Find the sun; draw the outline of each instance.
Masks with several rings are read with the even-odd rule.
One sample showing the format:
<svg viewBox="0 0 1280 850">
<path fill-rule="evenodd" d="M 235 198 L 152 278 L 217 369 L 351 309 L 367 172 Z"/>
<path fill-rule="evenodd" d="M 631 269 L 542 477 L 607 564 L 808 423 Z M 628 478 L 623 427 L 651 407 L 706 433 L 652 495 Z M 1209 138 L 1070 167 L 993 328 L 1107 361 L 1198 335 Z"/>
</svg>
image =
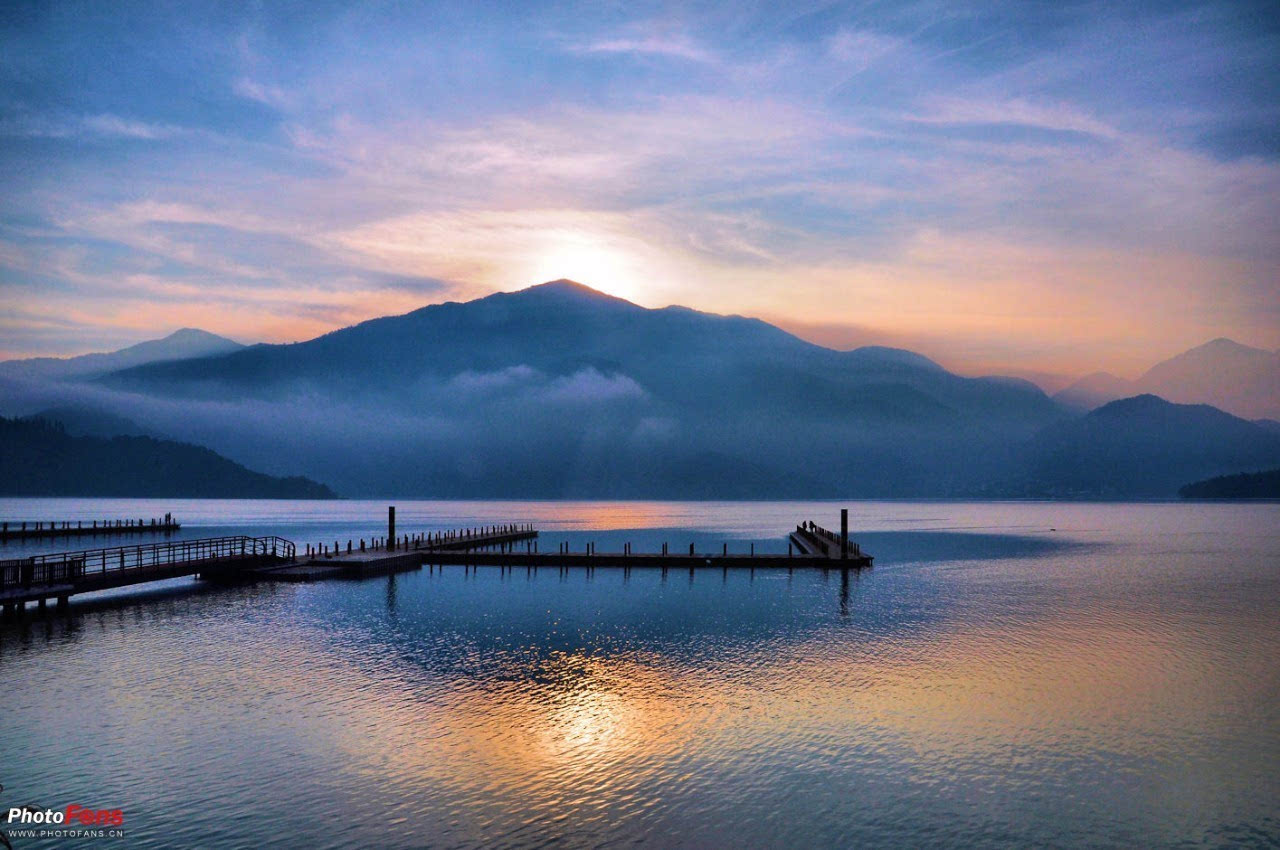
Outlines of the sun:
<svg viewBox="0 0 1280 850">
<path fill-rule="evenodd" d="M 643 297 L 646 292 L 639 262 L 626 251 L 593 234 L 572 232 L 555 234 L 557 238 L 533 256 L 531 280 L 539 282 L 564 278 L 573 280 L 600 291 L 633 301 Z"/>
</svg>

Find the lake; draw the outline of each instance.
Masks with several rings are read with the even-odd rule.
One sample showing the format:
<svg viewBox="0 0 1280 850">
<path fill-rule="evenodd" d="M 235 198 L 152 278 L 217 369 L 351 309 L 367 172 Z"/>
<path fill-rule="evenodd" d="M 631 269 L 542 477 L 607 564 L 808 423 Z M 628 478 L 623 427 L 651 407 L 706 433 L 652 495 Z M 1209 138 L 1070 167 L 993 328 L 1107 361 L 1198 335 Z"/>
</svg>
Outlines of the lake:
<svg viewBox="0 0 1280 850">
<path fill-rule="evenodd" d="M 141 591 L 75 596 L 69 612 L 0 625 L 0 807 L 121 809 L 125 838 L 14 839 L 14 847 L 415 847 L 1278 846 L 1280 830 L 1280 504 L 849 502 L 852 536 L 877 558 L 871 570 L 592 571 L 428 569 L 368 580 L 210 587 L 182 578 Z M 400 533 L 509 521 L 536 523 L 544 552 L 560 543 L 654 551 L 662 545 L 786 552 L 786 532 L 803 518 L 838 528 L 838 503 L 268 501 L 0 499 L 0 517 L 10 520 L 151 517 L 173 511 L 188 537 L 279 534 L 303 545 L 384 534 L 387 504 L 395 503 Z M 0 546 L 0 558 L 141 541 L 133 537 Z"/>
</svg>

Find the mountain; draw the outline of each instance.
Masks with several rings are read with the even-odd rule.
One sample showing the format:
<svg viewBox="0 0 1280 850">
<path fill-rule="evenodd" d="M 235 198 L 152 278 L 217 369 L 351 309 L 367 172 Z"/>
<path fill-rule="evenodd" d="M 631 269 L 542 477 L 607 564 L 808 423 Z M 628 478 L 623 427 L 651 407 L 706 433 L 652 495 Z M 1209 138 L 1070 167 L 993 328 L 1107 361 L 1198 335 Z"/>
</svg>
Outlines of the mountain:
<svg viewBox="0 0 1280 850">
<path fill-rule="evenodd" d="M 293 345 L 260 345 L 217 356 L 144 365 L 107 374 L 95 382 L 99 390 L 124 391 L 131 404 L 155 400 L 138 418 L 154 425 L 158 411 L 203 412 L 199 425 L 170 418 L 155 426 L 257 466 L 288 464 L 354 493 L 455 496 L 675 497 L 708 493 L 741 496 L 932 495 L 970 492 L 1006 464 L 1014 447 L 1065 413 L 1031 383 L 1019 379 L 959 377 L 913 352 L 874 346 L 843 352 L 816 346 L 757 319 L 709 314 L 677 306 L 651 310 L 564 280 L 463 303 L 451 302 L 366 322 Z"/>
<path fill-rule="evenodd" d="M 1138 390 L 1159 395 L 1172 401 L 1206 403 L 1246 418 L 1280 418 L 1280 354 L 1239 344 L 1221 337 L 1154 366 L 1134 383 Z"/>
<path fill-rule="evenodd" d="M 1061 497 L 1171 497 L 1184 482 L 1245 469 L 1255 469 L 1280 464 L 1280 436 L 1210 406 L 1174 404 L 1152 395 L 1142 395 L 1106 404 L 1079 419 L 1049 426 L 1027 445 L 1021 482 L 1015 489 L 1026 495 Z"/>
<path fill-rule="evenodd" d="M 1245 473 L 1218 477 L 1193 483 L 1180 488 L 1179 495 L 1187 499 L 1280 499 L 1280 469 L 1273 469 L 1265 472 Z"/>
<path fill-rule="evenodd" d="M 277 478 L 254 472 L 203 447 L 146 437 L 117 437 L 110 439 L 72 436 L 57 424 L 42 420 L 0 418 L 0 496 L 29 496 L 328 499 L 337 497 L 328 487 L 302 477 Z"/>
<path fill-rule="evenodd" d="M 1053 399 L 1066 407 L 1083 412 L 1091 410 L 1106 403 L 1135 394 L 1134 383 L 1106 372 L 1095 372 L 1080 379 L 1053 395 Z"/>
<path fill-rule="evenodd" d="M 142 342 L 110 353 L 96 353 L 67 358 L 35 358 L 0 362 L 0 376 L 36 379 L 84 379 L 131 367 L 154 362 L 199 358 L 226 353 L 244 348 L 240 343 L 199 329 L 183 328 L 161 339 Z"/>
<path fill-rule="evenodd" d="M 1136 380 L 1130 381 L 1105 372 L 1097 372 L 1081 378 L 1052 397 L 1070 410 L 1087 411 L 1111 401 L 1140 394 L 1153 394 L 1178 403 L 1209 404 L 1244 418 L 1280 418 L 1280 353 L 1246 346 L 1225 338 L 1219 338 L 1158 363 Z"/>
</svg>

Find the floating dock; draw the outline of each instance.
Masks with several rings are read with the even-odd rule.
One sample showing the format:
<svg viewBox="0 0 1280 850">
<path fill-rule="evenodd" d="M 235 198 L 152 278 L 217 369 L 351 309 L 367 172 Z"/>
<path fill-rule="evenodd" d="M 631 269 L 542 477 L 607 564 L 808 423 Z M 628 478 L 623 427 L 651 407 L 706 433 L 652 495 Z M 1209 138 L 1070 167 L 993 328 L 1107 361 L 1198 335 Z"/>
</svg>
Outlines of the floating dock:
<svg viewBox="0 0 1280 850">
<path fill-rule="evenodd" d="M 538 532 L 530 525 L 499 525 L 476 529 L 404 536 L 391 545 L 382 537 L 375 545 L 363 540 L 334 541 L 332 549 L 326 543 L 307 547 L 307 558 L 300 564 L 265 568 L 253 571 L 260 578 L 284 581 L 312 581 L 330 578 L 356 578 L 419 569 L 423 566 L 487 566 L 540 568 L 636 568 L 681 569 L 781 568 L 860 569 L 872 566 L 873 558 L 847 537 L 847 511 L 842 511 L 842 531 L 839 535 L 812 522 L 801 523 L 789 537 L 788 553 L 755 553 L 753 544 L 748 552 L 730 552 L 727 543 L 718 551 L 697 551 L 695 547 L 673 551 L 666 543 L 658 553 L 637 553 L 627 544 L 621 552 L 599 552 L 592 543 L 583 551 L 571 551 L 564 543 L 553 552 L 538 550 Z"/>
<path fill-rule="evenodd" d="M 216 580 L 234 581 L 256 568 L 294 563 L 295 550 L 293 542 L 275 537 L 228 536 L 49 554 L 0 561 L 0 601 L 5 615 L 11 615 L 22 609 L 28 601 L 36 601 L 42 610 L 51 598 L 64 608 L 72 594 L 116 588 L 189 575 Z"/>
<path fill-rule="evenodd" d="M 18 521 L 0 522 L 0 542 L 80 536 L 116 536 L 137 534 L 172 533 L 181 530 L 181 525 L 167 512 L 164 517 L 128 519 L 37 521 Z"/>
</svg>

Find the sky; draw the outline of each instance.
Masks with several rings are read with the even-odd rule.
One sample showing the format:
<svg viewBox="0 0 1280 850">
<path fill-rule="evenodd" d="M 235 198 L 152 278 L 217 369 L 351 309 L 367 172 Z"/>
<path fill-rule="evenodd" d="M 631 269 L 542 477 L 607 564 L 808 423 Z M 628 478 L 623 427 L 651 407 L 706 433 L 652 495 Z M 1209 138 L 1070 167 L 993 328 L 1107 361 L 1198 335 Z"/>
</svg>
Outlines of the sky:
<svg viewBox="0 0 1280 850">
<path fill-rule="evenodd" d="M 1030 2 L 776 3 L 310 3 L 3 3 L 0 24 L 0 358 L 105 351 L 192 325 L 246 342 L 303 340 L 360 320 L 567 277 L 653 308 L 677 303 L 708 311 L 758 316 L 832 348 L 884 343 L 922 352 L 961 372 L 1039 375 L 1048 383 L 1104 368 L 1125 376 L 1217 336 L 1269 349 L 1280 347 L 1280 12 L 1275 3 Z"/>
</svg>

